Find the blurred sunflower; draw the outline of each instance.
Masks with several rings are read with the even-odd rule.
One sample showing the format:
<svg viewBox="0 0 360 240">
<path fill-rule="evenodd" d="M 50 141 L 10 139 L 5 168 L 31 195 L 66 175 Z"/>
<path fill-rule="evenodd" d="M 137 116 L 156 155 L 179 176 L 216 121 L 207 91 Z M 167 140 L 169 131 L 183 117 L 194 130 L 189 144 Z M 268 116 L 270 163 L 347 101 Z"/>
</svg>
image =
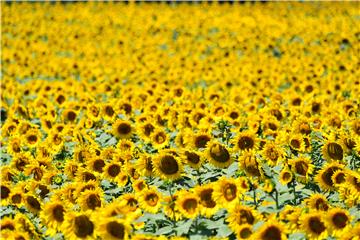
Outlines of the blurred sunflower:
<svg viewBox="0 0 360 240">
<path fill-rule="evenodd" d="M 128 121 L 117 119 L 112 125 L 112 131 L 115 136 L 119 138 L 128 138 L 133 134 L 134 130 L 131 123 Z"/>
</svg>

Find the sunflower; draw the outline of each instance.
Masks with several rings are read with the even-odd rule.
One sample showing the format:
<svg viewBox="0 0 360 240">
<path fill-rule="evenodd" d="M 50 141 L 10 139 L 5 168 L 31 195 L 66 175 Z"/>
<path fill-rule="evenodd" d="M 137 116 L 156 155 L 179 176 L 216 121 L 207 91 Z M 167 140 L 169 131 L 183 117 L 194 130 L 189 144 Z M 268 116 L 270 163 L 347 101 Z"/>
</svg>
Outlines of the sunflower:
<svg viewBox="0 0 360 240">
<path fill-rule="evenodd" d="M 41 132 L 39 130 L 35 129 L 30 129 L 30 130 L 26 132 L 25 137 L 25 142 L 27 146 L 32 147 L 36 147 L 39 143 L 41 140 Z"/>
<path fill-rule="evenodd" d="M 212 139 L 210 134 L 208 132 L 204 131 L 199 131 L 198 133 L 187 135 L 189 136 L 186 136 L 185 144 L 197 149 L 198 150 L 204 149 L 207 147 L 207 143 Z"/>
<path fill-rule="evenodd" d="M 86 114 L 88 118 L 92 120 L 94 122 L 96 122 L 100 120 L 101 118 L 101 109 L 99 104 L 94 104 L 94 103 L 87 106 L 87 110 Z"/>
<path fill-rule="evenodd" d="M 356 142 L 356 138 L 347 133 L 343 133 L 340 138 L 340 142 L 342 146 L 344 151 L 348 154 L 350 154 L 352 150 L 354 150 L 357 144 Z"/>
<path fill-rule="evenodd" d="M 182 191 L 178 196 L 176 200 L 176 205 L 178 210 L 184 217 L 193 219 L 193 218 L 197 217 L 200 212 L 201 208 L 200 201 L 199 197 L 194 193 L 186 191 Z"/>
<path fill-rule="evenodd" d="M 9 154 L 14 156 L 14 155 L 18 154 L 22 151 L 21 144 L 21 138 L 19 136 L 15 135 L 11 137 L 7 146 L 7 151 Z"/>
<path fill-rule="evenodd" d="M 338 170 L 336 171 L 335 171 L 331 178 L 331 179 L 333 182 L 335 186 L 336 187 L 341 184 L 345 183 L 346 182 L 346 178 L 347 174 L 346 170 Z"/>
<path fill-rule="evenodd" d="M 239 167 L 240 169 L 244 169 L 247 176 L 252 177 L 262 177 L 263 175 L 263 171 L 261 166 L 258 162 L 258 160 L 256 156 L 256 152 L 254 151 L 245 151 L 239 159 Z"/>
<path fill-rule="evenodd" d="M 64 122 L 67 123 L 74 123 L 76 120 L 77 116 L 77 112 L 72 109 L 67 109 L 65 110 L 64 110 L 62 114 L 63 116 Z"/>
<path fill-rule="evenodd" d="M 159 192 L 153 187 L 148 188 L 150 189 L 144 189 L 139 195 L 139 204 L 142 209 L 150 213 L 157 213 L 159 210 L 161 206 L 162 197 L 160 192 Z"/>
<path fill-rule="evenodd" d="M 193 168 L 194 169 L 199 169 L 202 165 L 204 161 L 203 153 L 195 150 L 185 149 L 182 151 L 182 156 L 183 162 L 187 164 Z"/>
<path fill-rule="evenodd" d="M 81 211 L 82 212 L 67 211 L 64 217 L 64 223 L 62 226 L 62 231 L 61 231 L 64 235 L 66 239 L 75 240 L 75 239 L 79 239 L 94 238 L 94 234 L 96 225 L 95 224 L 95 220 L 91 212 L 92 211 L 85 211 L 87 212 Z"/>
<path fill-rule="evenodd" d="M 82 210 L 87 211 L 85 210 L 90 210 L 94 211 L 97 208 L 101 208 L 103 205 L 104 204 L 102 200 L 103 199 L 103 195 L 102 191 L 98 188 L 94 188 L 96 189 L 90 189 L 83 192 L 78 196 L 77 202 L 80 206 Z"/>
<path fill-rule="evenodd" d="M 0 185 L 1 195 L 1 201 L 2 205 L 7 205 L 8 200 L 9 201 L 12 190 L 12 188 L 10 184 L 2 182 Z"/>
<path fill-rule="evenodd" d="M 137 196 L 133 193 L 126 193 L 119 197 L 119 201 L 126 207 L 127 207 L 129 212 L 133 212 L 138 209 L 138 205 L 139 205 L 137 198 Z"/>
<path fill-rule="evenodd" d="M 153 164 L 152 158 L 150 154 L 142 154 L 138 160 L 137 160 L 136 164 L 136 168 L 137 168 L 139 173 L 143 176 L 152 176 L 153 174 L 154 169 Z"/>
<path fill-rule="evenodd" d="M 104 169 L 103 173 L 105 178 L 109 180 L 116 181 L 119 175 L 122 171 L 122 169 L 120 164 L 113 161 L 108 163 L 107 163 Z"/>
<path fill-rule="evenodd" d="M 161 177 L 159 178 L 166 179 L 175 180 L 181 178 L 181 177 L 183 170 L 183 164 L 180 158 L 179 157 L 169 153 L 163 152 L 164 153 L 160 153 L 154 158 L 153 162 L 154 170 L 155 175 Z"/>
<path fill-rule="evenodd" d="M 201 186 L 198 186 L 194 187 L 194 191 L 197 195 L 199 198 L 199 202 L 201 205 L 201 215 L 205 216 L 209 218 L 215 214 L 218 210 L 219 209 L 219 205 L 217 203 L 214 199 L 213 195 L 214 189 L 214 185 L 212 183 Z"/>
<path fill-rule="evenodd" d="M 301 226 L 301 230 L 302 229 L 305 231 L 306 235 L 309 239 L 320 240 L 327 238 L 328 234 L 327 224 L 325 220 L 323 218 L 321 213 L 319 212 L 315 212 L 313 213 L 309 213 L 305 214 L 300 217 Z"/>
<path fill-rule="evenodd" d="M 344 166 L 336 162 L 334 162 L 326 165 L 318 172 L 315 178 L 315 180 L 323 190 L 333 190 L 335 186 L 334 187 L 334 183 L 332 179 L 333 174 L 338 170 L 340 170 L 344 169 Z"/>
<path fill-rule="evenodd" d="M 329 227 L 331 231 L 333 236 L 340 237 L 341 237 L 340 233 L 341 234 L 351 227 L 351 217 L 348 211 L 345 210 L 340 208 L 333 208 L 328 211 L 327 216 L 327 220 L 329 224 Z"/>
<path fill-rule="evenodd" d="M 218 204 L 228 209 L 238 202 L 238 199 L 241 193 L 241 188 L 239 187 L 239 183 L 237 179 L 231 178 L 221 177 L 215 184 L 214 198 L 217 203 Z"/>
<path fill-rule="evenodd" d="M 285 158 L 286 154 L 284 150 L 281 146 L 279 146 L 274 142 L 272 142 L 268 141 L 265 145 L 261 153 L 263 157 L 267 162 L 270 166 L 275 166 Z"/>
<path fill-rule="evenodd" d="M 303 136 L 300 134 L 293 134 L 289 137 L 288 142 L 288 143 L 291 149 L 301 152 L 305 151 L 305 144 L 303 140 Z"/>
<path fill-rule="evenodd" d="M 279 180 L 281 184 L 286 185 L 292 181 L 293 179 L 293 173 L 290 171 L 288 167 L 284 167 L 280 173 L 279 176 Z"/>
<path fill-rule="evenodd" d="M 26 194 L 24 201 L 25 203 L 26 209 L 35 214 L 38 214 L 42 209 L 42 201 L 40 200 L 35 196 L 30 194 Z"/>
<path fill-rule="evenodd" d="M 104 170 L 104 168 L 106 164 L 104 160 L 100 158 L 93 158 L 89 160 L 88 160 L 87 164 L 86 164 L 88 168 L 92 170 L 93 172 L 101 174 Z"/>
<path fill-rule="evenodd" d="M 344 151 L 342 145 L 335 141 L 328 141 L 323 145 L 322 150 L 323 157 L 327 160 L 331 162 L 332 161 L 342 161 L 344 156 Z"/>
<path fill-rule="evenodd" d="M 44 223 L 46 223 L 47 230 L 47 234 L 51 235 L 55 235 L 57 232 L 61 230 L 62 225 L 64 222 L 64 217 L 66 213 L 67 209 L 66 204 L 64 204 L 61 200 L 56 198 L 52 198 L 49 202 L 45 203 L 43 209 L 40 214 L 40 217 Z"/>
<path fill-rule="evenodd" d="M 129 233 L 131 229 L 130 224 L 127 220 L 114 217 L 107 217 L 109 218 L 104 218 L 100 219 L 97 233 L 98 232 L 101 239 L 118 240 L 125 240 L 129 239 Z"/>
<path fill-rule="evenodd" d="M 131 152 L 133 151 L 135 147 L 133 142 L 128 139 L 120 139 L 116 146 L 118 150 L 120 150 L 122 152 Z"/>
<path fill-rule="evenodd" d="M 112 126 L 112 130 L 114 135 L 119 138 L 128 138 L 132 135 L 134 130 L 130 122 L 128 121 L 118 119 L 118 120 L 115 121 Z"/>
<path fill-rule="evenodd" d="M 132 186 L 135 191 L 136 192 L 140 192 L 146 188 L 148 187 L 144 179 L 138 179 L 134 181 L 132 181 Z"/>
<path fill-rule="evenodd" d="M 116 115 L 114 108 L 112 103 L 111 102 L 109 103 L 104 103 L 101 109 L 102 113 L 101 111 L 101 116 L 106 120 L 110 122 L 113 121 Z"/>
<path fill-rule="evenodd" d="M 207 144 L 206 153 L 207 159 L 208 159 L 210 163 L 216 167 L 221 168 L 225 168 L 231 165 L 231 164 L 234 160 L 235 159 L 231 156 L 231 152 L 223 145 L 219 143 L 215 142 L 210 142 Z"/>
<path fill-rule="evenodd" d="M 255 133 L 251 131 L 243 131 L 245 132 L 240 132 L 236 138 L 233 141 L 234 146 L 235 150 L 241 151 L 250 150 L 254 150 L 258 149 L 258 141 L 256 133 Z"/>
<path fill-rule="evenodd" d="M 139 134 L 141 138 L 147 141 L 150 140 L 152 133 L 155 131 L 156 127 L 151 121 L 147 121 L 145 122 L 140 124 L 139 128 Z"/>
<path fill-rule="evenodd" d="M 349 171 L 349 172 L 346 177 L 346 182 L 348 187 L 351 188 L 353 194 L 355 198 L 359 199 L 360 201 L 360 173 L 359 173 L 355 171 Z"/>
<path fill-rule="evenodd" d="M 236 229 L 235 234 L 236 232 L 237 239 L 243 240 L 244 239 L 252 239 L 253 235 L 252 225 L 248 224 L 242 224 L 241 226 Z"/>
<path fill-rule="evenodd" d="M 24 205 L 25 194 L 24 192 L 26 184 L 25 182 L 23 183 L 17 183 L 17 184 L 13 189 L 12 187 L 11 192 L 9 198 L 10 203 L 13 204 L 19 208 L 20 207 Z M 7 192 L 8 191 L 3 192 L 3 187 L 4 181 L 1 185 L 1 197 L 3 200 L 3 195 L 5 200 L 7 198 L 4 196 Z M 4 195 L 2 194 L 5 193 Z"/>
<path fill-rule="evenodd" d="M 260 216 L 257 214 L 256 210 L 253 209 L 253 207 L 237 204 L 233 208 L 229 210 L 229 214 L 226 220 L 229 224 L 230 229 L 234 230 L 232 231 L 236 231 L 243 225 L 254 225 L 259 219 L 260 221 Z"/>
<path fill-rule="evenodd" d="M 165 147 L 169 144 L 169 137 L 166 132 L 162 129 L 159 128 L 155 130 L 154 131 L 151 136 L 151 143 L 155 149 L 161 149 Z"/>
<path fill-rule="evenodd" d="M 310 198 L 305 199 L 305 202 L 307 206 L 311 209 L 312 209 L 320 211 L 327 211 L 329 208 L 329 204 L 326 197 L 324 195 L 320 194 L 314 194 L 309 197 Z"/>
<path fill-rule="evenodd" d="M 16 231 L 16 225 L 17 225 L 14 219 L 11 218 L 6 216 L 7 217 L 2 217 L 0 221 L 0 224 L 1 236 L 4 232 L 9 231 Z M 2 237 L 4 237 L 3 235 Z"/>
<path fill-rule="evenodd" d="M 312 174 L 314 167 L 313 163 L 312 165 L 311 163 L 311 159 L 307 157 L 303 156 L 298 157 L 289 161 L 289 165 L 290 165 L 292 170 L 295 174 L 296 177 L 298 181 L 303 182 L 308 182 L 311 174 Z"/>
<path fill-rule="evenodd" d="M 256 234 L 256 239 L 263 240 L 283 240 L 287 239 L 286 234 L 286 230 L 285 226 L 281 223 L 275 220 L 276 221 L 270 221 L 262 225 L 261 227 Z"/>
</svg>

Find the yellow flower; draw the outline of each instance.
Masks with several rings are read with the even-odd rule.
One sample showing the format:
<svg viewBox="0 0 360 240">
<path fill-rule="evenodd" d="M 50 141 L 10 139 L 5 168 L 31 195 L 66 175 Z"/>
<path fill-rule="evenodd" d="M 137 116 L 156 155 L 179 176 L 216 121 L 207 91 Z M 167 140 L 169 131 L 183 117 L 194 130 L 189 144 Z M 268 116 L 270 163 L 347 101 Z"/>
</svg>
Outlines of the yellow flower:
<svg viewBox="0 0 360 240">
<path fill-rule="evenodd" d="M 112 126 L 112 131 L 115 136 L 119 138 L 128 138 L 133 134 L 134 130 L 131 123 L 128 121 L 118 119 L 118 120 L 115 121 Z"/>
<path fill-rule="evenodd" d="M 160 153 L 154 158 L 153 162 L 154 170 L 155 175 L 161 177 L 159 178 L 166 179 L 175 180 L 181 178 L 181 175 L 183 171 L 183 164 L 180 158 L 177 156 L 170 153 L 162 152 L 164 153 Z"/>
</svg>

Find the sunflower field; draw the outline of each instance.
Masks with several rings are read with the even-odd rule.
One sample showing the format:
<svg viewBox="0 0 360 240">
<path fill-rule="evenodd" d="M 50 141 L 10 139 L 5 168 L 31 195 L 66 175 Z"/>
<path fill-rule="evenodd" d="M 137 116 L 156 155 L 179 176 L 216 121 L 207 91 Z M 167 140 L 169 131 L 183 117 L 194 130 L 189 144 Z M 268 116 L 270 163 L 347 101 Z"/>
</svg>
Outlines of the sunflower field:
<svg viewBox="0 0 360 240">
<path fill-rule="evenodd" d="M 315 3 L 282 2 L 262 3 L 144 3 L 138 2 L 2 3 L 1 58 L 1 179 L 0 238 L 15 240 L 38 239 L 139 239 L 221 239 L 280 240 L 323 239 L 360 240 L 360 6 L 359 2 Z"/>
</svg>

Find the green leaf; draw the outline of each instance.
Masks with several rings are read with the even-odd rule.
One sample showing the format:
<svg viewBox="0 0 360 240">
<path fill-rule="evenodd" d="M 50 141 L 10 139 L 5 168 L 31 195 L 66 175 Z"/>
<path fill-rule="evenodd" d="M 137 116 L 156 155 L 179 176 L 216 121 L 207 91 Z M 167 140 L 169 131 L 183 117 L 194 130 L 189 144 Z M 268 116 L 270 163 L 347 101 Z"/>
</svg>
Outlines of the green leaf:
<svg viewBox="0 0 360 240">
<path fill-rule="evenodd" d="M 158 235 L 163 235 L 171 233 L 173 231 L 173 227 L 171 226 L 167 226 L 162 228 L 161 228 L 155 233 Z"/>
<path fill-rule="evenodd" d="M 217 235 L 217 236 L 222 237 L 226 237 L 232 234 L 232 230 L 230 230 L 230 228 L 226 225 L 222 225 L 218 228 Z"/>
<path fill-rule="evenodd" d="M 186 221 L 185 222 L 185 223 L 179 225 L 176 229 L 177 234 L 180 236 L 186 233 L 188 233 L 191 226 L 193 222 L 193 221 L 194 220 L 190 219 Z"/>
</svg>

